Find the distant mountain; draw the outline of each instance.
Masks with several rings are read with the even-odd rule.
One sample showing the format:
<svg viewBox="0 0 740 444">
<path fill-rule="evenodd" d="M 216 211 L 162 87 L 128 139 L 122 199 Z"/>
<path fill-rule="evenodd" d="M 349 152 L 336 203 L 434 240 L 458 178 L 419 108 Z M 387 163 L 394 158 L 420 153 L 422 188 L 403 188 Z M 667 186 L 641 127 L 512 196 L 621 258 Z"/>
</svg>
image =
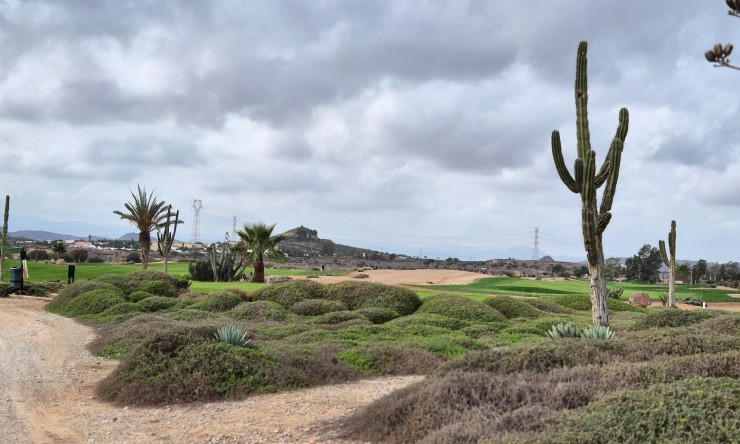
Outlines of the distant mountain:
<svg viewBox="0 0 740 444">
<path fill-rule="evenodd" d="M 87 236 L 76 236 L 56 233 L 40 230 L 20 230 L 18 231 L 8 233 L 8 237 L 23 238 L 39 241 L 70 240 L 87 240 Z M 92 236 L 92 240 L 104 240 L 108 238 L 96 236 Z"/>
<path fill-rule="evenodd" d="M 125 241 L 133 241 L 138 242 L 139 240 L 139 233 L 135 232 L 131 232 L 123 235 L 117 238 L 116 240 Z"/>
</svg>

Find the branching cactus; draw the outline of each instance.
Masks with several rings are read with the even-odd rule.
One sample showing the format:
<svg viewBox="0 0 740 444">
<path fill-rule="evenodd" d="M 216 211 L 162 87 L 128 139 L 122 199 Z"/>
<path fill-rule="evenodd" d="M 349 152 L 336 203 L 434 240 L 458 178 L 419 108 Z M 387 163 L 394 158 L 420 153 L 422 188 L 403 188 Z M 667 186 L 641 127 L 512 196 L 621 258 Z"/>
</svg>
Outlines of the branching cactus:
<svg viewBox="0 0 740 444">
<path fill-rule="evenodd" d="M 665 241 L 661 240 L 659 242 L 660 253 L 663 261 L 668 268 L 669 266 L 669 295 L 668 304 L 671 308 L 676 306 L 676 289 L 675 285 L 676 265 L 676 222 L 674 219 L 671 224 L 671 230 L 668 236 L 668 251 L 666 251 Z"/>
<path fill-rule="evenodd" d="M 582 41 L 578 49 L 575 90 L 578 159 L 575 160 L 573 176 L 568 169 L 563 158 L 559 131 L 553 131 L 551 140 L 553 157 L 558 174 L 569 190 L 580 195 L 582 202 L 582 228 L 585 248 L 589 265 L 592 308 L 592 318 L 594 325 L 608 326 L 609 321 L 606 284 L 604 274 L 604 258 L 602 242 L 602 236 L 612 216 L 611 209 L 617 185 L 622 152 L 628 129 L 628 112 L 626 108 L 622 108 L 619 113 L 619 123 L 613 140 L 601 168 L 596 168 L 596 154 L 591 145 L 589 129 L 587 104 L 588 100 L 587 69 L 587 42 Z M 597 205 L 597 190 L 605 184 L 602 195 L 601 204 Z"/>
<path fill-rule="evenodd" d="M 8 229 L 9 209 L 9 203 L 10 197 L 6 194 L 5 203 L 4 216 L 3 221 L 2 232 L 2 236 L 0 240 L 0 281 L 4 281 L 5 271 L 5 260 L 7 252 L 8 247 L 7 236 Z"/>
<path fill-rule="evenodd" d="M 166 221 L 164 225 L 164 232 L 162 233 L 157 232 L 158 250 L 164 261 L 163 269 L 164 273 L 168 273 L 168 260 L 172 245 L 173 245 L 175 238 L 177 226 L 182 221 L 179 221 L 179 209 L 175 214 L 174 223 L 171 219 L 172 216 L 171 211 L 171 206 L 168 206 Z M 172 233 L 170 233 L 170 226 L 174 227 Z"/>
</svg>

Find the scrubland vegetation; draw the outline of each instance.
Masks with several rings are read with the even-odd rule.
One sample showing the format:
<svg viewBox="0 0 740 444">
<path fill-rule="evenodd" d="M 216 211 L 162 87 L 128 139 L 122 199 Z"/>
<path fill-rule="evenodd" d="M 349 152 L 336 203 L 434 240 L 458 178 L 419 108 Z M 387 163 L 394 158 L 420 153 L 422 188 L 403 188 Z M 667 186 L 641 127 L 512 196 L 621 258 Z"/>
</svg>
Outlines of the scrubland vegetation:
<svg viewBox="0 0 740 444">
<path fill-rule="evenodd" d="M 446 292 L 422 298 L 408 289 L 355 281 L 326 285 L 306 280 L 267 285 L 252 291 L 233 289 L 206 294 L 191 292 L 185 282 L 152 270 L 123 275 L 107 275 L 65 287 L 47 309 L 97 325 L 99 337 L 91 346 L 97 354 L 122 360 L 119 368 L 98 386 L 99 395 L 111 402 L 128 405 L 155 405 L 245 398 L 251 395 L 350 381 L 370 376 L 416 374 L 428 375 L 423 382 L 394 393 L 355 413 L 340 425 L 345 438 L 375 442 L 731 442 L 740 441 L 740 421 L 736 414 L 740 401 L 740 316 L 710 310 L 640 309 L 614 299 L 608 301 L 614 340 L 550 339 L 545 334 L 554 324 L 567 321 L 585 328 L 592 322 L 588 294 L 558 294 L 529 298 L 490 295 L 477 300 Z M 223 339 L 225 326 L 242 342 Z"/>
</svg>

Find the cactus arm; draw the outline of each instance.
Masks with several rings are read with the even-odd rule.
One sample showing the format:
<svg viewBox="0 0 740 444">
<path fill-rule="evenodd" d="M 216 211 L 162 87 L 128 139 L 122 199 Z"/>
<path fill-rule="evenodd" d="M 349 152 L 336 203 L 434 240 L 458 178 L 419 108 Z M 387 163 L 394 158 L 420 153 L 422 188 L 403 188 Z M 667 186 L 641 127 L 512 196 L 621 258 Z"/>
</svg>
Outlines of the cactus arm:
<svg viewBox="0 0 740 444">
<path fill-rule="evenodd" d="M 670 261 L 666 252 L 665 241 L 663 240 L 659 240 L 659 248 L 661 257 L 664 264 L 668 267 L 670 267 Z"/>
<path fill-rule="evenodd" d="M 588 120 L 588 112 L 587 108 L 588 98 L 587 67 L 587 42 L 583 41 L 579 43 L 576 73 L 575 94 L 577 122 L 576 122 L 578 142 L 577 144 L 578 148 L 579 158 L 585 158 L 588 150 L 590 150 L 590 136 Z"/>
<path fill-rule="evenodd" d="M 617 183 L 619 176 L 619 171 L 621 163 L 621 155 L 623 148 L 623 142 L 616 138 L 612 142 L 612 149 L 609 150 L 612 152 L 612 158 L 610 159 L 611 171 L 607 180 L 606 183 L 599 212 L 602 214 L 611 211 Z"/>
<path fill-rule="evenodd" d="M 581 192 L 583 203 L 588 203 L 595 202 L 596 196 L 596 187 L 594 186 L 595 162 L 595 154 L 592 150 L 588 150 L 585 157 L 582 177 L 581 188 L 582 192 Z"/>
<path fill-rule="evenodd" d="M 553 132 L 551 138 L 552 152 L 557 171 L 564 184 L 574 193 L 579 193 L 579 189 L 576 180 L 574 180 L 567 168 L 562 153 L 562 149 L 558 130 Z M 576 176 L 578 173 L 577 168 L 576 170 Z"/>
<path fill-rule="evenodd" d="M 610 163 L 609 159 L 611 156 L 611 150 L 607 153 L 607 157 L 602 165 L 601 169 L 597 174 L 594 180 L 594 185 L 597 189 L 602 186 L 604 182 L 608 179 L 610 172 Z"/>
<path fill-rule="evenodd" d="M 609 212 L 607 212 L 602 214 L 598 217 L 597 226 L 597 234 L 602 235 L 605 230 L 613 215 Z"/>
<path fill-rule="evenodd" d="M 669 247 L 671 256 L 675 258 L 676 254 L 676 222 L 677 221 L 673 220 L 671 226 L 671 231 L 669 234 Z"/>
<path fill-rule="evenodd" d="M 575 179 L 575 180 L 580 193 L 581 188 L 583 181 L 583 160 L 579 158 L 580 159 L 576 159 L 574 163 Z"/>
</svg>

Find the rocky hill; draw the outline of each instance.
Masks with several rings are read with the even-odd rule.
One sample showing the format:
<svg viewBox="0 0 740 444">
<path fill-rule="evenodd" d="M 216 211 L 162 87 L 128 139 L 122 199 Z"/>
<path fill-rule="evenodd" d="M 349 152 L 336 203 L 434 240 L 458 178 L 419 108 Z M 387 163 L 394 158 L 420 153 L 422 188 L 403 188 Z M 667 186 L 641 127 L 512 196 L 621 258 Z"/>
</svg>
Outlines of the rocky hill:
<svg viewBox="0 0 740 444">
<path fill-rule="evenodd" d="M 280 249 L 289 255 L 298 257 L 303 256 L 313 256 L 320 255 L 324 257 L 329 257 L 334 255 L 358 257 L 369 257 L 378 252 L 372 250 L 353 247 L 336 243 L 328 239 L 322 239 L 318 237 L 318 231 L 302 226 L 281 233 L 288 238 L 280 243 Z"/>
</svg>

